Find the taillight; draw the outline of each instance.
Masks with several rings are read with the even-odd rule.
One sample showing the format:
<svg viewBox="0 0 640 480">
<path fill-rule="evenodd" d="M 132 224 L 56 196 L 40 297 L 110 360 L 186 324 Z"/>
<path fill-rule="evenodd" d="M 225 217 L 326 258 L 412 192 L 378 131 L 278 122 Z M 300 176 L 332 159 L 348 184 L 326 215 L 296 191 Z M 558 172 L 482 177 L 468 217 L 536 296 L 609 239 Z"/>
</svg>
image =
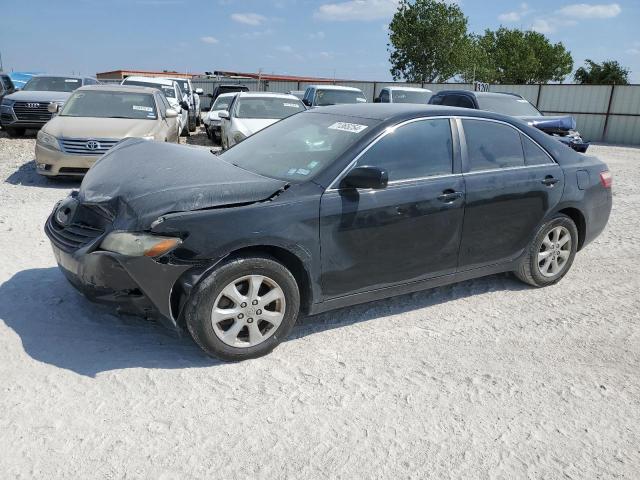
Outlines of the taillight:
<svg viewBox="0 0 640 480">
<path fill-rule="evenodd" d="M 603 187 L 607 188 L 611 188 L 613 182 L 613 178 L 611 173 L 608 171 L 604 171 L 600 173 L 600 180 Z"/>
</svg>

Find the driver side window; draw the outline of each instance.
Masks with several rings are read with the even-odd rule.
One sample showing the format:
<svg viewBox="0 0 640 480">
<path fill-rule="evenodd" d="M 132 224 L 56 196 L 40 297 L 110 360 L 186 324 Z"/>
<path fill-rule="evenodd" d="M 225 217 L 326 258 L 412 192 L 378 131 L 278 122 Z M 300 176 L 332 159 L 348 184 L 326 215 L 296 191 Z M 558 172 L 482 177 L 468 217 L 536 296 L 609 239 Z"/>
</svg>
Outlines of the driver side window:
<svg viewBox="0 0 640 480">
<path fill-rule="evenodd" d="M 448 118 L 415 121 L 399 127 L 392 132 L 387 134 L 362 155 L 358 161 L 359 166 L 374 166 L 387 170 L 390 181 L 407 180 L 452 173 L 453 150 L 450 124 Z"/>
</svg>

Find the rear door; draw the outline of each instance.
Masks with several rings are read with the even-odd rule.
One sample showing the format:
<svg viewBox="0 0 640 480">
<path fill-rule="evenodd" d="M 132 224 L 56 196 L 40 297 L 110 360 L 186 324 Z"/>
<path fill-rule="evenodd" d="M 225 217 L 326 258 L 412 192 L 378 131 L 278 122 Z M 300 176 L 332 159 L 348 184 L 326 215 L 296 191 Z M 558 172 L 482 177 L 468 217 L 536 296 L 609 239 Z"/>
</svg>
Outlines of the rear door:
<svg viewBox="0 0 640 480">
<path fill-rule="evenodd" d="M 397 127 L 375 142 L 357 159 L 358 166 L 375 166 L 387 170 L 389 177 L 388 187 L 380 190 L 328 189 L 321 201 L 320 228 L 322 256 L 322 289 L 326 299 L 453 273 L 456 271 L 464 208 L 464 183 L 459 170 L 459 149 L 448 118 L 432 118 L 413 121 Z"/>
<path fill-rule="evenodd" d="M 463 168 L 466 192 L 466 206 L 460 253 L 459 269 L 464 270 L 506 262 L 517 258 L 528 245 L 539 225 L 560 200 L 564 185 L 563 171 L 543 149 L 516 128 L 506 123 L 486 119 L 466 118 L 457 121 L 462 135 Z"/>
</svg>

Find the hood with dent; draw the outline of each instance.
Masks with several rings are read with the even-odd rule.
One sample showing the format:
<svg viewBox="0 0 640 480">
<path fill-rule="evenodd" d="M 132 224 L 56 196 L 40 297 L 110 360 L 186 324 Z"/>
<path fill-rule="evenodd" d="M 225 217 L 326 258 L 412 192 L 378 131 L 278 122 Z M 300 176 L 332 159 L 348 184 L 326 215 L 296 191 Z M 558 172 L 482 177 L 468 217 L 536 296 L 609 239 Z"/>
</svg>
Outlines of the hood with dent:
<svg viewBox="0 0 640 480">
<path fill-rule="evenodd" d="M 519 118 L 532 126 L 549 133 L 565 133 L 576 128 L 576 120 L 571 116 L 524 116 Z"/>
<path fill-rule="evenodd" d="M 147 119 L 131 119 L 109 118 L 85 117 L 56 116 L 46 124 L 44 128 L 45 132 L 57 137 L 74 138 L 119 139 L 127 137 L 139 137 L 150 135 L 156 128 L 158 124 L 157 120 Z"/>
<path fill-rule="evenodd" d="M 39 91 L 19 91 L 6 96 L 5 98 L 16 101 L 36 102 L 49 103 L 55 101 L 63 102 L 67 100 L 72 93 L 72 92 Z"/>
<path fill-rule="evenodd" d="M 127 139 L 119 144 L 98 160 L 85 176 L 77 198 L 82 203 L 102 204 L 115 215 L 114 229 L 140 230 L 148 229 L 153 221 L 164 214 L 251 203 L 268 199 L 286 186 L 286 182 L 261 176 L 230 164 L 211 153 L 208 149 L 137 139 Z"/>
</svg>

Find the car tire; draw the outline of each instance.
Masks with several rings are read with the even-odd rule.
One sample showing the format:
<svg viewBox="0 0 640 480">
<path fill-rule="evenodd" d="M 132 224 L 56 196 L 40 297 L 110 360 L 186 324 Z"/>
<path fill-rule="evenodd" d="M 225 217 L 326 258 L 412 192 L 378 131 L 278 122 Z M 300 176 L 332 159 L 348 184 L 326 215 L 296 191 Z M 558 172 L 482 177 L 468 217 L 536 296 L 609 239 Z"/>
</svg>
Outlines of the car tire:
<svg viewBox="0 0 640 480">
<path fill-rule="evenodd" d="M 185 315 L 186 326 L 194 341 L 208 355 L 225 360 L 236 361 L 260 357 L 269 353 L 287 337 L 296 322 L 300 306 L 300 297 L 298 285 L 290 271 L 270 256 L 253 256 L 233 259 L 217 268 L 199 284 L 188 302 Z"/>
<path fill-rule="evenodd" d="M 579 238 L 577 227 L 571 218 L 562 214 L 557 214 L 541 227 L 530 244 L 518 268 L 514 273 L 523 282 L 536 287 L 543 287 L 557 283 L 564 277 L 571 267 L 576 255 Z"/>
<path fill-rule="evenodd" d="M 195 117 L 193 118 L 189 118 L 188 124 L 188 128 L 189 132 L 195 132 L 196 128 L 196 121 Z"/>
<path fill-rule="evenodd" d="M 196 126 L 200 126 L 202 124 L 201 115 L 199 112 L 196 116 Z"/>
<path fill-rule="evenodd" d="M 9 137 L 13 138 L 17 138 L 22 137 L 25 133 L 26 129 L 24 128 L 8 127 L 4 127 Z"/>
<path fill-rule="evenodd" d="M 209 129 L 206 124 L 204 126 L 205 132 L 208 138 L 211 139 L 212 139 L 212 134 L 210 130 Z"/>
</svg>

